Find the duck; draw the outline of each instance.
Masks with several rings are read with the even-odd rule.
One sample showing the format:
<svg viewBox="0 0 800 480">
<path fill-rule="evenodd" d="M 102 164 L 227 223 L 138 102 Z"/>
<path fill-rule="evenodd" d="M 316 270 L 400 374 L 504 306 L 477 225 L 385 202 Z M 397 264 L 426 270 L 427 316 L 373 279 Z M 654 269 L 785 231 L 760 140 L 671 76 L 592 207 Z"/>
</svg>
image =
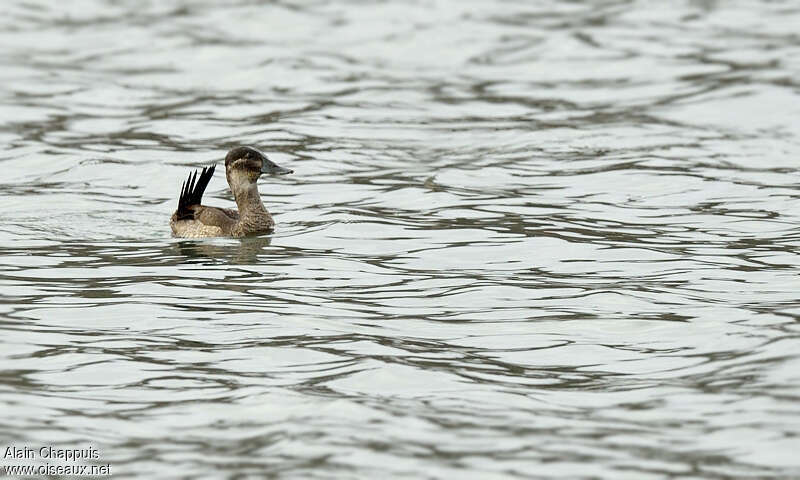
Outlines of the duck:
<svg viewBox="0 0 800 480">
<path fill-rule="evenodd" d="M 225 157 L 226 178 L 239 210 L 207 206 L 201 204 L 203 194 L 214 173 L 216 166 L 204 167 L 200 173 L 196 169 L 182 185 L 177 207 L 170 220 L 171 229 L 174 237 L 185 238 L 228 237 L 242 237 L 270 233 L 274 231 L 275 223 L 272 217 L 261 201 L 257 181 L 262 174 L 279 175 L 292 174 L 293 170 L 279 166 L 270 160 L 262 153 L 254 148 L 246 146 L 239 146 L 230 150 Z"/>
</svg>

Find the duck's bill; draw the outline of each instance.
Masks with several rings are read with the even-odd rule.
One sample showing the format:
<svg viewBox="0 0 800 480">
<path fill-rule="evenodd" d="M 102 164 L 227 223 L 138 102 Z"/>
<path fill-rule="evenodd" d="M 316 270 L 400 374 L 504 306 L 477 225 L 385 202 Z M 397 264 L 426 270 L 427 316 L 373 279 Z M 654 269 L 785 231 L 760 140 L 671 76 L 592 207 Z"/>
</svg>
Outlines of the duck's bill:
<svg viewBox="0 0 800 480">
<path fill-rule="evenodd" d="M 270 161 L 265 161 L 262 165 L 261 174 L 278 175 L 284 175 L 293 173 L 293 170 L 286 168 L 280 166 Z"/>
</svg>

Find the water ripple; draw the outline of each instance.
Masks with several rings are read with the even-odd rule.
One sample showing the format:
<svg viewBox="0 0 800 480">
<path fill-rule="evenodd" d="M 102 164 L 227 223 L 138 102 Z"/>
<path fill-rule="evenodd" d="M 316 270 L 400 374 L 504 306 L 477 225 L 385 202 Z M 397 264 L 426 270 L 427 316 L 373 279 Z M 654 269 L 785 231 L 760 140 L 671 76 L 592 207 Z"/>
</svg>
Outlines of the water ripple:
<svg viewBox="0 0 800 480">
<path fill-rule="evenodd" d="M 0 110 L 3 120 L 0 189 L 0 360 L 0 435 L 8 445 L 95 446 L 117 476 L 158 478 L 369 478 L 790 478 L 800 475 L 794 453 L 798 426 L 798 234 L 797 39 L 798 7 L 789 2 L 685 1 L 667 6 L 632 0 L 569 2 L 307 3 L 200 2 L 141 5 L 91 0 L 78 3 L 12 2 L 0 22 Z M 181 181 L 192 168 L 220 162 L 227 147 L 254 144 L 297 174 L 261 184 L 262 195 L 279 223 L 274 236 L 190 241 L 170 238 L 167 224 Z M 206 193 L 209 204 L 234 205 L 219 174 Z"/>
</svg>

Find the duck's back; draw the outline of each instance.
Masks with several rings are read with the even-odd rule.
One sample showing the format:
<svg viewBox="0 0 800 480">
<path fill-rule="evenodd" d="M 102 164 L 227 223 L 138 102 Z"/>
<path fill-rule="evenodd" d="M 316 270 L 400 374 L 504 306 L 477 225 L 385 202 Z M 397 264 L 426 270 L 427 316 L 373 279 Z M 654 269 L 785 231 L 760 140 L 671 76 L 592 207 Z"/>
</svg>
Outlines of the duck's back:
<svg viewBox="0 0 800 480">
<path fill-rule="evenodd" d="M 237 222 L 238 216 L 235 211 L 199 205 L 191 207 L 193 215 L 192 218 L 181 218 L 177 210 L 173 215 L 170 223 L 173 234 L 178 237 L 187 238 L 195 238 L 221 236 L 230 236 Z"/>
<path fill-rule="evenodd" d="M 238 220 L 231 214 L 227 213 L 221 209 L 201 205 L 202 196 L 215 170 L 215 166 L 204 168 L 198 177 L 196 172 L 192 173 L 182 187 L 178 203 L 178 207 L 171 217 L 170 225 L 173 233 L 176 237 L 195 238 L 229 235 Z"/>
</svg>

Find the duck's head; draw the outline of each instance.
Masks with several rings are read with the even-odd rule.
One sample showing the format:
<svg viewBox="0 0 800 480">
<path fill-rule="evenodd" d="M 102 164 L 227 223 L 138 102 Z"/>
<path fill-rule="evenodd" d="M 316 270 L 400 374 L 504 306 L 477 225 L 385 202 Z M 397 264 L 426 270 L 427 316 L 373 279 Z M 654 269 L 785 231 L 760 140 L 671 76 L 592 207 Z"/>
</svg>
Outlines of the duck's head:
<svg viewBox="0 0 800 480">
<path fill-rule="evenodd" d="M 293 173 L 293 170 L 282 167 L 269 160 L 264 154 L 253 148 L 244 146 L 240 146 L 229 151 L 225 158 L 226 176 L 231 186 L 243 188 L 256 183 L 261 174 L 278 175 L 283 175 Z"/>
</svg>

